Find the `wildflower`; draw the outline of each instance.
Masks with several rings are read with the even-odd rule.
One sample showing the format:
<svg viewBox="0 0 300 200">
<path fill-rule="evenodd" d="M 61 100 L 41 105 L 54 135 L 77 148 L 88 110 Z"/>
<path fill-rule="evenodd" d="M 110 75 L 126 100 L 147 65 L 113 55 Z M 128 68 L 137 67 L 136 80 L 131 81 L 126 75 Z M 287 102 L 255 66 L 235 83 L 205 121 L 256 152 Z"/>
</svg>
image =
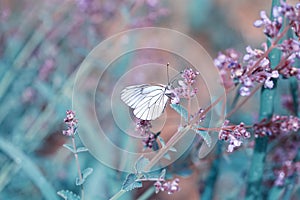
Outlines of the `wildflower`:
<svg viewBox="0 0 300 200">
<path fill-rule="evenodd" d="M 151 132 L 151 133 L 146 136 L 147 137 L 142 140 L 144 145 L 144 147 L 151 149 L 152 149 L 153 146 L 155 141 L 156 141 L 156 136 L 155 134 Z"/>
<path fill-rule="evenodd" d="M 286 183 L 286 179 L 296 175 L 300 173 L 299 172 L 300 162 L 294 161 L 297 160 L 298 153 L 298 150 L 300 146 L 300 137 L 297 135 L 292 135 L 287 138 L 283 140 L 281 140 L 280 145 L 275 149 L 273 154 L 270 154 L 273 163 L 272 170 L 275 178 L 273 182 L 275 186 L 282 186 Z"/>
<path fill-rule="evenodd" d="M 190 68 L 191 69 L 185 69 L 182 74 L 182 76 L 183 80 L 179 80 L 178 83 L 178 87 L 174 88 L 173 91 L 175 95 L 174 95 L 175 97 L 171 103 L 173 102 L 174 103 L 178 102 L 179 97 L 180 98 L 184 98 L 188 99 L 193 97 L 196 96 L 197 92 L 197 88 L 193 88 L 192 86 L 195 82 L 196 76 L 200 74 L 198 73 L 200 72 L 194 71 Z"/>
<path fill-rule="evenodd" d="M 264 27 L 264 31 L 263 29 L 264 34 L 268 37 L 273 38 L 277 36 L 281 28 L 283 23 L 283 19 L 282 16 L 280 16 L 277 9 L 275 10 L 273 10 L 274 15 L 274 19 L 272 20 L 267 16 L 266 11 L 261 11 L 260 16 L 262 18 L 254 22 L 254 26 L 257 27 Z"/>
<path fill-rule="evenodd" d="M 274 137 L 280 134 L 287 134 L 291 132 L 295 132 L 299 130 L 300 128 L 300 120 L 298 117 L 292 116 L 285 116 L 275 115 L 271 118 L 270 122 L 265 119 L 258 123 L 253 126 L 254 133 L 256 137 L 261 136 L 270 136 Z"/>
<path fill-rule="evenodd" d="M 76 133 L 78 122 L 78 121 L 75 117 L 75 112 L 71 110 L 67 110 L 66 113 L 66 119 L 65 117 L 64 121 L 67 125 L 68 126 L 67 130 L 63 130 L 63 135 L 72 136 L 74 136 Z"/>
<path fill-rule="evenodd" d="M 160 191 L 164 191 L 168 193 L 168 194 L 172 194 L 178 191 L 179 191 L 180 187 L 179 189 L 179 180 L 180 179 L 176 178 L 171 182 L 170 181 L 166 182 L 165 180 L 157 180 L 154 184 L 156 191 L 157 194 Z"/>
<path fill-rule="evenodd" d="M 194 71 L 190 68 L 188 69 L 186 69 L 183 71 L 182 78 L 184 78 L 184 82 L 187 84 L 193 84 L 195 81 L 196 76 L 200 74 L 198 73 L 200 72 Z"/>
<path fill-rule="evenodd" d="M 294 67 L 295 60 L 296 58 L 299 59 L 300 57 L 300 42 L 294 39 L 290 39 L 292 38 L 284 40 L 281 44 L 276 45 L 278 46 L 276 47 L 281 50 L 282 54 L 281 62 L 282 64 L 281 65 L 277 67 L 279 72 L 284 78 L 288 78 L 293 76 L 300 80 L 300 69 Z"/>
<path fill-rule="evenodd" d="M 274 38 L 278 36 L 283 23 L 283 17 L 287 18 L 289 22 L 289 24 L 292 29 L 299 38 L 300 34 L 300 7 L 298 3 L 295 7 L 294 7 L 281 0 L 279 6 L 274 6 L 272 11 L 273 13 L 273 20 L 272 20 L 267 16 L 266 11 L 261 11 L 260 16 L 262 18 L 254 22 L 254 26 L 257 27 L 264 27 L 264 32 L 267 37 Z"/>
<path fill-rule="evenodd" d="M 219 138 L 220 140 L 224 140 L 225 142 L 229 142 L 229 144 L 227 148 L 227 152 L 233 152 L 236 148 L 241 146 L 242 142 L 243 138 L 244 139 L 250 138 L 251 135 L 250 134 L 246 129 L 244 125 L 245 124 L 241 122 L 239 125 L 228 126 L 229 122 L 229 120 L 225 120 L 221 129 L 219 132 Z"/>
<path fill-rule="evenodd" d="M 280 49 L 284 57 L 288 57 L 291 56 L 295 57 L 300 58 L 300 42 L 294 39 L 290 38 L 285 40 L 281 43 L 277 45 L 277 48 Z"/>
<path fill-rule="evenodd" d="M 264 42 L 263 46 L 263 50 L 259 49 L 252 49 L 249 45 L 246 49 L 246 53 L 243 57 L 243 64 L 238 62 L 239 57 L 237 52 L 231 49 L 225 51 L 225 53 L 219 53 L 219 57 L 214 60 L 215 65 L 219 68 L 220 74 L 223 80 L 223 84 L 227 89 L 233 85 L 240 83 L 241 85 L 239 92 L 241 96 L 249 96 L 251 93 L 251 89 L 254 85 L 254 83 L 264 83 L 265 88 L 273 88 L 274 84 L 273 79 L 279 78 L 279 71 L 271 69 L 269 59 L 265 57 L 265 53 L 268 49 L 266 44 Z M 230 73 L 230 78 L 228 77 Z"/>
<path fill-rule="evenodd" d="M 147 120 L 143 120 L 139 119 L 138 120 L 136 124 L 136 130 L 138 131 L 140 135 L 144 137 L 142 141 L 143 145 L 147 148 L 152 149 L 153 145 L 156 140 L 156 135 L 150 130 L 152 127 L 151 121 Z"/>
<path fill-rule="evenodd" d="M 145 120 L 137 119 L 136 127 L 136 131 L 138 131 L 140 135 L 145 136 L 147 136 L 151 134 L 151 131 L 150 130 L 152 127 L 151 121 L 147 120 Z"/>
<path fill-rule="evenodd" d="M 238 78 L 242 75 L 243 71 L 243 70 L 239 62 L 240 53 L 233 49 L 228 49 L 223 52 L 219 52 L 218 57 L 214 59 L 214 63 L 216 67 L 218 67 L 222 80 L 222 83 L 225 88 L 228 89 L 234 85 L 235 83 L 234 79 Z"/>
</svg>

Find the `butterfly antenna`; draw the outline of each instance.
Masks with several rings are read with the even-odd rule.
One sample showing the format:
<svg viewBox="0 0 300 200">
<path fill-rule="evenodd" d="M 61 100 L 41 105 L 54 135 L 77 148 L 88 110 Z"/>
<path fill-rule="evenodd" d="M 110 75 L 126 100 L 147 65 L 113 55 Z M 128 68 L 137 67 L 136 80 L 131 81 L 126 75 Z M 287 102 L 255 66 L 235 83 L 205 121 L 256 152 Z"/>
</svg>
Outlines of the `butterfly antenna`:
<svg viewBox="0 0 300 200">
<path fill-rule="evenodd" d="M 167 63 L 167 77 L 168 85 L 170 85 L 169 72 L 169 65 L 171 64 Z"/>
<path fill-rule="evenodd" d="M 173 77 L 170 82 L 171 85 L 176 81 L 178 76 L 182 74 L 182 71 L 180 72 Z"/>
</svg>

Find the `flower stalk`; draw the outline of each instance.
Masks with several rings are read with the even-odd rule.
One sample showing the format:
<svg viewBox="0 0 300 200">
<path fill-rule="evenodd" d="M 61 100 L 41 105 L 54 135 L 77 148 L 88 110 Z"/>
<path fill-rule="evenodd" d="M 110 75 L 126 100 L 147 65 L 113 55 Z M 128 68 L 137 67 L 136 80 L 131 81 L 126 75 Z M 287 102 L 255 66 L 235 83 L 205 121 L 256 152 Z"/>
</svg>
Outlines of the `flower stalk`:
<svg viewBox="0 0 300 200">
<path fill-rule="evenodd" d="M 254 151 L 249 172 L 248 176 L 246 196 L 247 200 L 257 199 L 261 199 L 262 197 L 261 185 L 263 176 L 267 148 L 268 142 L 268 137 L 259 137 L 255 139 L 255 144 Z M 276 90 L 276 79 L 272 89 L 267 89 L 262 87 L 261 91 L 260 110 L 259 115 L 261 120 L 265 118 L 270 119 L 273 114 L 274 98 Z M 274 69 L 280 62 L 280 52 L 274 49 L 269 55 L 271 66 Z M 279 0 L 272 0 L 272 8 L 275 6 L 280 4 Z M 275 42 L 280 41 L 278 37 Z M 287 30 L 287 26 L 284 30 L 285 33 Z M 271 12 L 271 18 L 273 18 L 272 14 Z"/>
</svg>

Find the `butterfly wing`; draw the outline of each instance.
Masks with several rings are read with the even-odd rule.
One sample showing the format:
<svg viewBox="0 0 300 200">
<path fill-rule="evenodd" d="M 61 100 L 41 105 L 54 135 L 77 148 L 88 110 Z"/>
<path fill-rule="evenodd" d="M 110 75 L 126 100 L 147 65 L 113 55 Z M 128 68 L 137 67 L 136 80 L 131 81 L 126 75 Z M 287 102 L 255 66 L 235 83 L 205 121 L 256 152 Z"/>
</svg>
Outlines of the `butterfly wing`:
<svg viewBox="0 0 300 200">
<path fill-rule="evenodd" d="M 134 109 L 133 112 L 136 117 L 143 120 L 153 120 L 159 117 L 163 112 L 165 107 L 168 100 L 168 96 L 166 96 L 166 90 L 167 92 L 166 86 L 162 85 L 151 85 L 141 84 L 143 85 L 139 85 L 129 86 L 122 90 L 121 95 L 121 99 L 130 107 Z"/>
</svg>

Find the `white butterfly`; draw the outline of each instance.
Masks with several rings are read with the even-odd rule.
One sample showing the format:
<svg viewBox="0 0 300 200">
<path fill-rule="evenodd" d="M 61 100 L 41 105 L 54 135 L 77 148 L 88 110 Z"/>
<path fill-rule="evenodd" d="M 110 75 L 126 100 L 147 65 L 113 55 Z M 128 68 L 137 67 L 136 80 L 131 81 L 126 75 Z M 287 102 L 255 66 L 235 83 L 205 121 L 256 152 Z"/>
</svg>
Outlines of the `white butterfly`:
<svg viewBox="0 0 300 200">
<path fill-rule="evenodd" d="M 138 118 L 144 120 L 153 120 L 159 117 L 163 112 L 167 103 L 168 99 L 174 97 L 174 93 L 171 89 L 170 85 L 164 85 L 160 84 L 156 85 L 140 84 L 142 85 L 135 85 L 127 87 L 121 91 L 121 98 L 127 105 L 133 109 L 133 114 Z"/>
</svg>

